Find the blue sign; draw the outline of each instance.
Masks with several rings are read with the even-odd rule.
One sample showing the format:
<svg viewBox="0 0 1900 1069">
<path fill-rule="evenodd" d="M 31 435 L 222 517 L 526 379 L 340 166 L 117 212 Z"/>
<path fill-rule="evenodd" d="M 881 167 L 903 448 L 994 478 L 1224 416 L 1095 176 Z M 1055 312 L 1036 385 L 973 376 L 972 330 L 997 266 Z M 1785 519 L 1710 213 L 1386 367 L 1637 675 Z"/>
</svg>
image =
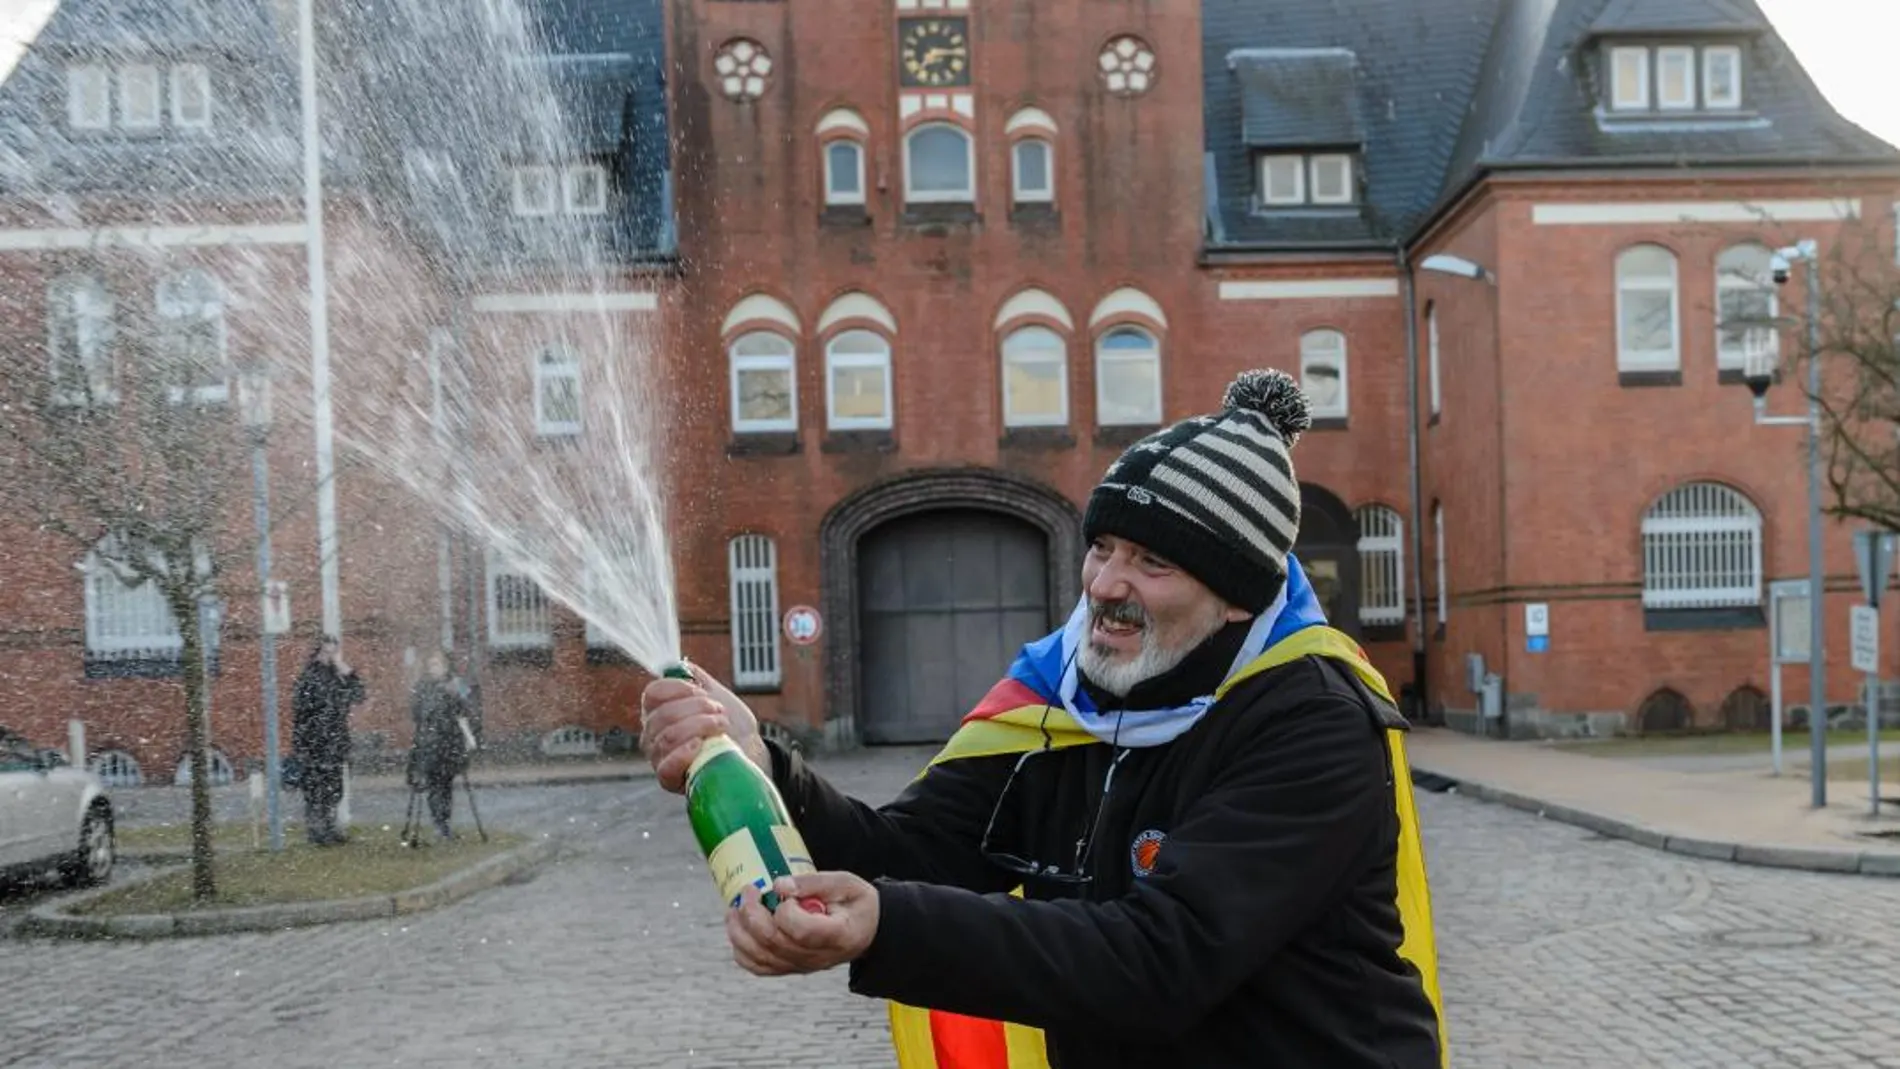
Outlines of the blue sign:
<svg viewBox="0 0 1900 1069">
<path fill-rule="evenodd" d="M 1527 651 L 1533 653 L 1540 653 L 1547 652 L 1549 645 L 1549 635 L 1533 635 L 1527 637 Z"/>
</svg>

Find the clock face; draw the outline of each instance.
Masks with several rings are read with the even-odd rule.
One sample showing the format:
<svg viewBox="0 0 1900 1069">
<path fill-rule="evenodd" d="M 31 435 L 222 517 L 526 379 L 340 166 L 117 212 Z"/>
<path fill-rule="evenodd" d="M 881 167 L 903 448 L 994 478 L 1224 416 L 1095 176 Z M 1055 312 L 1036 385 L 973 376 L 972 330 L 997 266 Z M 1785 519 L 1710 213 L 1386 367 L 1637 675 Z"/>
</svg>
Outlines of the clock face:
<svg viewBox="0 0 1900 1069">
<path fill-rule="evenodd" d="M 900 54 L 904 84 L 908 86 L 936 87 L 968 85 L 970 80 L 970 54 L 966 20 L 962 18 L 924 18 L 900 20 Z"/>
</svg>

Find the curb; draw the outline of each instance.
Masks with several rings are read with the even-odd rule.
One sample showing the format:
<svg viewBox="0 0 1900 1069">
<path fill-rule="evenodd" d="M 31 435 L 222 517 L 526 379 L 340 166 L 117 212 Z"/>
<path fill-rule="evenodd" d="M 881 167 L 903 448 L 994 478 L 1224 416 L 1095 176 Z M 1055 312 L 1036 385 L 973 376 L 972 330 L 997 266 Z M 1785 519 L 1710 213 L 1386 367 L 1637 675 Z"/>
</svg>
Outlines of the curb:
<svg viewBox="0 0 1900 1069">
<path fill-rule="evenodd" d="M 142 879 L 87 891 L 40 905 L 20 918 L 14 934 L 74 938 L 111 938 L 152 939 L 264 931 L 361 920 L 385 919 L 437 909 L 512 879 L 555 857 L 562 845 L 558 839 L 537 839 L 464 868 L 431 884 L 391 894 L 336 900 L 231 908 L 174 914 L 139 914 L 110 917 L 72 915 L 63 911 L 76 904 L 165 874 L 158 871 Z"/>
<path fill-rule="evenodd" d="M 1475 781 L 1460 778 L 1419 765 L 1413 765 L 1413 775 L 1427 775 L 1450 785 L 1445 790 L 1478 800 L 1503 805 L 1651 848 L 1691 857 L 1758 866 L 1840 874 L 1900 878 L 1900 853 L 1786 846 L 1716 840 L 1680 835 Z"/>
</svg>

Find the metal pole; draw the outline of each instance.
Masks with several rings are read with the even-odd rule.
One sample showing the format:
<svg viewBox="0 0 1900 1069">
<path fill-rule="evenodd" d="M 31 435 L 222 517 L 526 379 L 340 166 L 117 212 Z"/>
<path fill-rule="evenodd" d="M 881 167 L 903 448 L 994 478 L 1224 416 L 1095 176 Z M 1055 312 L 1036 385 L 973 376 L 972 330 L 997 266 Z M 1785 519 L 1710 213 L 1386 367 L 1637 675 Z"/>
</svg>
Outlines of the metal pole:
<svg viewBox="0 0 1900 1069">
<path fill-rule="evenodd" d="M 1811 779 L 1812 805 L 1817 808 L 1826 807 L 1826 688 L 1824 614 L 1825 575 L 1822 536 L 1820 406 L 1818 267 L 1814 251 L 1806 254 L 1809 416 L 1808 439 L 1809 465 L 1808 496 L 1808 528 L 1810 567 L 1810 705 Z"/>
<path fill-rule="evenodd" d="M 1771 728 L 1772 774 L 1778 777 L 1782 772 L 1783 731 L 1781 722 L 1783 713 L 1782 672 L 1778 659 L 1771 664 Z"/>
<path fill-rule="evenodd" d="M 1412 657 L 1417 708 L 1413 713 L 1420 722 L 1427 721 L 1430 706 L 1427 676 L 1428 664 L 1425 639 L 1426 617 L 1423 589 L 1423 536 L 1422 489 L 1419 406 L 1420 402 L 1416 317 L 1417 313 L 1414 268 L 1405 252 L 1401 250 L 1398 258 L 1404 290 L 1404 310 L 1406 317 L 1406 396 L 1408 404 L 1407 432 L 1409 477 L 1408 481 L 1412 602 Z"/>
<path fill-rule="evenodd" d="M 259 631 L 263 696 L 268 819 L 271 851 L 278 852 L 284 848 L 282 816 L 280 804 L 281 781 L 276 634 L 269 629 L 267 617 Z M 260 586 L 260 609 L 267 605 L 272 566 L 269 527 L 269 508 L 266 434 L 259 432 L 254 435 L 252 456 L 254 513 L 258 533 L 257 564 Z"/>
<path fill-rule="evenodd" d="M 304 196 L 306 233 L 305 240 L 310 292 L 310 337 L 316 461 L 318 531 L 323 631 L 341 642 L 338 545 L 332 409 L 331 405 L 321 165 L 321 141 L 319 132 L 313 0 L 298 0 Z"/>
</svg>

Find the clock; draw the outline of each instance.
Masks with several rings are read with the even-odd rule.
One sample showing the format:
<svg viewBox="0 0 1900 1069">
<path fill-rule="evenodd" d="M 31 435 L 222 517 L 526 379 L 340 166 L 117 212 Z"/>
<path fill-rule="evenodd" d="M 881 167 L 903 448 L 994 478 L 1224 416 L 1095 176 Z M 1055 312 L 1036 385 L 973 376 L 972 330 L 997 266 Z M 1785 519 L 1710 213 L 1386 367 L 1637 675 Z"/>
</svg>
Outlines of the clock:
<svg viewBox="0 0 1900 1069">
<path fill-rule="evenodd" d="M 900 20 L 900 59 L 902 66 L 902 85 L 928 88 L 970 85 L 970 53 L 966 18 L 929 17 Z"/>
</svg>

